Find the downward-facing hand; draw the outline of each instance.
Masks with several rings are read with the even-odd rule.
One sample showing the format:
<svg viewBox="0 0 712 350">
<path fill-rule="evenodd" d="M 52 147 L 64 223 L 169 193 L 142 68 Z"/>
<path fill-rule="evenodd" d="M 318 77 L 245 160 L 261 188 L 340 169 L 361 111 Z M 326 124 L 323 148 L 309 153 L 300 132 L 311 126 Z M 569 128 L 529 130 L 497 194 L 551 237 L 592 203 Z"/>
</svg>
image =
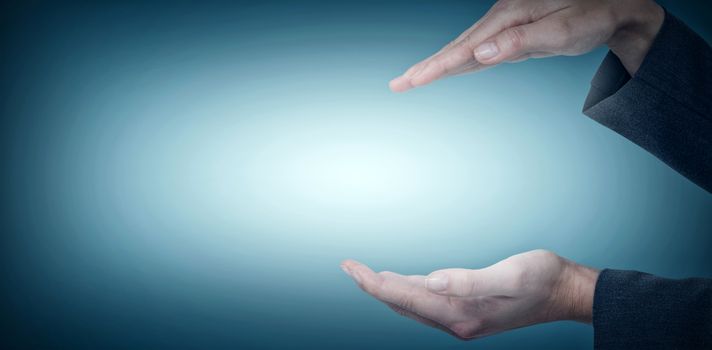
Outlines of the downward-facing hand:
<svg viewBox="0 0 712 350">
<path fill-rule="evenodd" d="M 664 10 L 652 0 L 609 1 L 605 0 L 500 0 L 478 21 L 458 37 L 432 56 L 414 65 L 403 74 L 390 82 L 390 87 L 393 91 L 400 92 L 449 76 L 478 71 L 505 62 L 517 62 L 532 58 L 538 58 L 556 55 L 579 55 L 605 44 L 616 54 L 631 75 L 635 73 L 642 62 L 664 19 Z"/>
</svg>

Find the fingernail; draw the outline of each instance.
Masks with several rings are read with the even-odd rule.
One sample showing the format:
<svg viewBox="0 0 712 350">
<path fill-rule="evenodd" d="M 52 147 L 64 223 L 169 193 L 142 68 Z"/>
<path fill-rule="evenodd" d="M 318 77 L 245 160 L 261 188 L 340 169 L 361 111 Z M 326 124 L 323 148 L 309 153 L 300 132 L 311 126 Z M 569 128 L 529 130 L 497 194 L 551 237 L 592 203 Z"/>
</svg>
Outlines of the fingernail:
<svg viewBox="0 0 712 350">
<path fill-rule="evenodd" d="M 350 276 L 352 275 L 350 270 L 345 266 L 344 265 L 340 265 L 340 267 L 346 274 Z"/>
<path fill-rule="evenodd" d="M 484 43 L 478 46 L 474 51 L 475 57 L 479 60 L 487 60 L 493 58 L 499 54 L 499 50 L 496 44 L 490 42 L 488 43 Z"/>
<path fill-rule="evenodd" d="M 437 274 L 426 278 L 426 286 L 429 290 L 437 292 L 445 290 L 447 288 L 448 280 L 447 275 Z"/>
</svg>

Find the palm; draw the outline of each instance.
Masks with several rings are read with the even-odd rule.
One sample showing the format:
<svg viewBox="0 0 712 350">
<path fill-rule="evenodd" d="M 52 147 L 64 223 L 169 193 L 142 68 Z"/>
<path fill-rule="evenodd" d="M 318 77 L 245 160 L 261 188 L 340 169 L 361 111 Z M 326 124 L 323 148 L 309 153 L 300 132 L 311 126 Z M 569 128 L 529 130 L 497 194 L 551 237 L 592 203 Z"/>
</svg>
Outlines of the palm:
<svg viewBox="0 0 712 350">
<path fill-rule="evenodd" d="M 430 326 L 443 330 L 460 338 L 469 339 L 483 336 L 539 322 L 549 321 L 555 319 L 555 308 L 551 297 L 561 274 L 563 259 L 553 254 L 542 251 L 533 251 L 511 257 L 484 269 L 479 270 L 451 269 L 437 271 L 427 276 L 417 275 L 407 276 L 387 271 L 376 273 L 366 266 L 352 260 L 345 261 L 342 266 L 346 272 L 354 278 L 362 289 L 387 305 L 396 312 Z M 436 292 L 428 288 L 428 280 L 446 273 L 450 279 L 448 288 Z"/>
</svg>

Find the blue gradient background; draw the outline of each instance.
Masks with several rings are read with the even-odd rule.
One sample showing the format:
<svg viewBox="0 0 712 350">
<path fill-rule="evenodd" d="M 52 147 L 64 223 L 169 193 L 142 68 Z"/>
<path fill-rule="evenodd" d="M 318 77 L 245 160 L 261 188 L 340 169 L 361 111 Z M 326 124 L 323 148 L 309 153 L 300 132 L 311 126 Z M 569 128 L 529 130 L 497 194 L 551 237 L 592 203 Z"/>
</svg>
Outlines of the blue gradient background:
<svg viewBox="0 0 712 350">
<path fill-rule="evenodd" d="M 359 291 L 337 266 L 343 258 L 357 258 L 379 269 L 423 274 L 444 267 L 481 267 L 522 251 L 543 247 L 591 266 L 641 270 L 669 277 L 712 276 L 712 197 L 633 144 L 579 113 L 590 81 L 605 52 L 504 65 L 479 74 L 453 78 L 399 96 L 386 89 L 388 80 L 451 40 L 484 13 L 491 3 L 459 1 L 403 2 L 188 3 L 49 5 L 34 3 L 5 7 L 2 24 L 2 199 L 2 347 L 73 348 L 382 348 L 591 348 L 593 331 L 590 326 L 563 322 L 534 326 L 467 343 L 400 317 Z M 664 5 L 709 40 L 712 33 L 704 3 L 666 1 Z"/>
</svg>

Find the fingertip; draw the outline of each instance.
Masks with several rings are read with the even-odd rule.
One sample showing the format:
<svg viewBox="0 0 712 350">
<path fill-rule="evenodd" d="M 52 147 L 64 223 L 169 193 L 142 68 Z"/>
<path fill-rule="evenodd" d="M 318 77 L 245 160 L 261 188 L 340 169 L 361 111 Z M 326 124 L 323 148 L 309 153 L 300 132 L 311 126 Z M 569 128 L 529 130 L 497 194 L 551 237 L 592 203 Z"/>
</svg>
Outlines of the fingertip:
<svg viewBox="0 0 712 350">
<path fill-rule="evenodd" d="M 349 267 L 349 263 L 351 260 L 349 259 L 345 259 L 347 260 L 343 260 L 339 265 L 339 266 L 342 270 L 345 273 L 349 276 L 351 277 L 352 275 L 352 273 Z"/>
<path fill-rule="evenodd" d="M 410 79 L 404 76 L 399 76 L 389 82 L 389 87 L 392 91 L 397 93 L 404 92 L 412 88 L 413 88 L 413 86 L 410 81 Z"/>
<path fill-rule="evenodd" d="M 340 264 L 340 267 L 345 273 L 351 277 L 353 277 L 353 271 L 359 264 L 355 261 L 351 259 L 345 259 L 347 260 L 343 260 Z"/>
<path fill-rule="evenodd" d="M 341 262 L 341 265 L 344 265 L 350 267 L 355 267 L 363 264 L 353 259 L 346 259 Z"/>
<path fill-rule="evenodd" d="M 374 272 L 366 265 L 355 260 L 351 259 L 347 259 L 342 262 L 341 267 L 351 272 L 352 276 L 359 273 L 364 274 L 373 274 Z"/>
<path fill-rule="evenodd" d="M 364 281 L 364 277 L 363 276 L 364 272 L 369 271 L 368 267 L 352 259 L 346 259 L 341 262 L 340 267 L 342 270 L 360 286 L 363 288 L 362 285 Z"/>
</svg>

